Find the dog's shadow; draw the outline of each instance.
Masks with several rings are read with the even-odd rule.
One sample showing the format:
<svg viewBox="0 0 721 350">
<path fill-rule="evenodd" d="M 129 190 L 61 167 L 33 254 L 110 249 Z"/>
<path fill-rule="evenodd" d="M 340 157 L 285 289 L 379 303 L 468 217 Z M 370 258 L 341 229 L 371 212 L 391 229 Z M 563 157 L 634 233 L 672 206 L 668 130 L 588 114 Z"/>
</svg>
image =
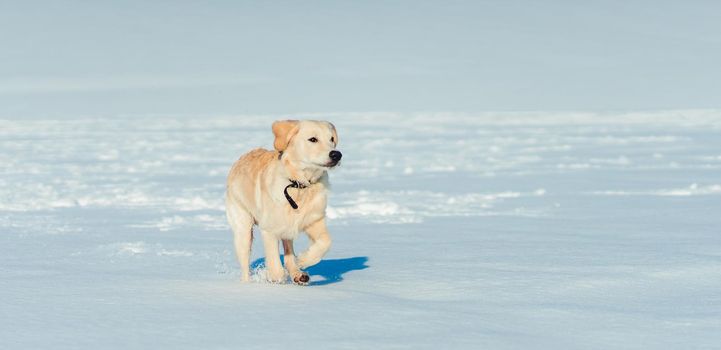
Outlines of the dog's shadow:
<svg viewBox="0 0 721 350">
<path fill-rule="evenodd" d="M 343 280 L 343 275 L 348 272 L 357 270 L 361 270 L 371 267 L 366 264 L 369 260 L 368 257 L 363 256 L 361 257 L 355 257 L 339 259 L 328 259 L 320 261 L 319 263 L 306 269 L 306 271 L 311 277 L 310 286 L 316 286 L 325 285 L 339 282 Z M 251 265 L 251 270 L 256 270 L 265 267 L 265 258 L 258 258 Z M 323 278 L 323 280 L 314 280 L 313 276 L 319 276 Z M 281 260 L 283 260 L 283 256 L 281 256 Z"/>
</svg>

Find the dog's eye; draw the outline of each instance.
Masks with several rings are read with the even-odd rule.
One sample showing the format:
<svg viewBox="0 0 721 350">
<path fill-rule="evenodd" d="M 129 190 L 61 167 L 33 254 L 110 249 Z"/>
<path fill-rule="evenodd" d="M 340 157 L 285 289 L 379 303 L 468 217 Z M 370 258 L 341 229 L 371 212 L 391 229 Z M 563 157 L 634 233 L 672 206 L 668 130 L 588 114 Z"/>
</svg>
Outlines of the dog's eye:
<svg viewBox="0 0 721 350">
<path fill-rule="evenodd" d="M 319 140 L 315 137 L 312 137 L 307 140 L 313 143 L 319 142 L 317 141 Z"/>
<path fill-rule="evenodd" d="M 330 141 L 333 143 L 335 143 L 334 138 L 335 137 L 331 137 Z"/>
</svg>

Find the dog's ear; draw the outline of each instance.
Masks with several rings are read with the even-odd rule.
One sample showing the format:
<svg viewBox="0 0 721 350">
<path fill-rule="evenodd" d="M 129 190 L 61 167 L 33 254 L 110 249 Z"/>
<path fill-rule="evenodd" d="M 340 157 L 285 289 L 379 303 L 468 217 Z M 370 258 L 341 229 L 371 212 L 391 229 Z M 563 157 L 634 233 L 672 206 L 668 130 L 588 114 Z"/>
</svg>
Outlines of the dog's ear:
<svg viewBox="0 0 721 350">
<path fill-rule="evenodd" d="M 334 141 L 334 145 L 337 147 L 339 140 L 337 132 L 335 127 L 332 123 L 328 122 L 327 122 L 331 129 Z"/>
<path fill-rule="evenodd" d="M 298 131 L 298 126 L 299 122 L 296 120 L 286 120 L 282 121 L 278 121 L 274 122 L 272 126 L 272 130 L 275 136 L 274 144 L 274 148 L 278 151 L 283 151 L 286 149 L 292 138 Z"/>
</svg>

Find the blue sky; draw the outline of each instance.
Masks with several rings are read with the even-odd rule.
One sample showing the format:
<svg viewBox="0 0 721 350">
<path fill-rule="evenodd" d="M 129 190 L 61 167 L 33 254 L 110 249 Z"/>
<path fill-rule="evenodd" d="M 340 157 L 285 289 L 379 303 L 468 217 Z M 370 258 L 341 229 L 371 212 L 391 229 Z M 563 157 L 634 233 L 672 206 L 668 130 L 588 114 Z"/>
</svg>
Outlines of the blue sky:
<svg viewBox="0 0 721 350">
<path fill-rule="evenodd" d="M 265 2 L 259 1 L 28 1 L 0 3 L 0 117 L 177 114 L 264 114 L 347 111 L 436 111 L 585 110 L 589 111 L 718 108 L 721 100 L 721 20 L 721 2 L 607 1 L 591 3 L 568 1 L 324 1 Z"/>
</svg>

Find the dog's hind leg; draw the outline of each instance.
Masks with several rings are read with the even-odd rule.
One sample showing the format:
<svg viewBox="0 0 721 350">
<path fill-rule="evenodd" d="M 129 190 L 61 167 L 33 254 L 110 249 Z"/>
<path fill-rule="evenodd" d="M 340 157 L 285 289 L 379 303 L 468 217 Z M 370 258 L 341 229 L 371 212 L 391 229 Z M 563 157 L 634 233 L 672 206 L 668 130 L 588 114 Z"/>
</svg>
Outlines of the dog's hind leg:
<svg viewBox="0 0 721 350">
<path fill-rule="evenodd" d="M 283 239 L 284 255 L 284 260 L 285 266 L 293 282 L 300 285 L 307 285 L 310 279 L 308 274 L 300 270 L 296 264 L 294 251 L 293 244 L 293 240 L 287 239 Z"/>
<path fill-rule="evenodd" d="M 231 203 L 231 199 L 227 196 L 226 201 L 226 212 L 228 220 L 234 234 L 234 244 L 238 261 L 240 265 L 242 281 L 246 282 L 250 280 L 250 256 L 252 244 L 252 227 L 254 222 L 251 215 L 234 203 Z"/>
<path fill-rule="evenodd" d="M 310 266 L 317 264 L 330 248 L 331 244 L 331 238 L 328 232 L 324 219 L 320 219 L 306 228 L 305 230 L 312 243 L 306 251 L 299 256 L 297 260 L 298 265 L 302 270 Z"/>
</svg>

